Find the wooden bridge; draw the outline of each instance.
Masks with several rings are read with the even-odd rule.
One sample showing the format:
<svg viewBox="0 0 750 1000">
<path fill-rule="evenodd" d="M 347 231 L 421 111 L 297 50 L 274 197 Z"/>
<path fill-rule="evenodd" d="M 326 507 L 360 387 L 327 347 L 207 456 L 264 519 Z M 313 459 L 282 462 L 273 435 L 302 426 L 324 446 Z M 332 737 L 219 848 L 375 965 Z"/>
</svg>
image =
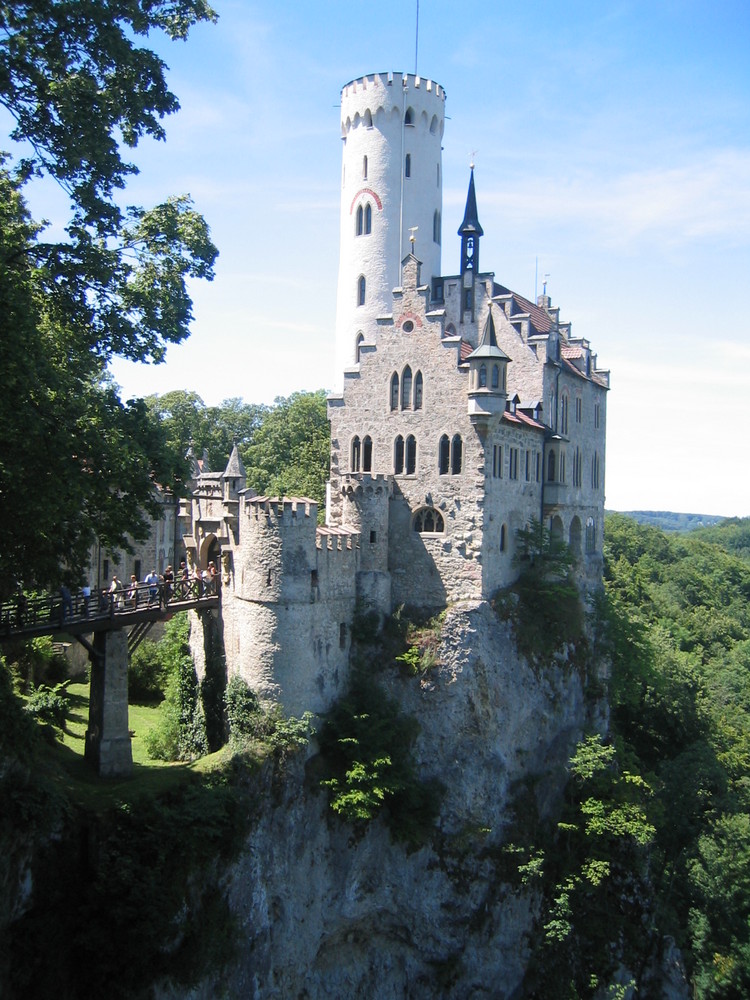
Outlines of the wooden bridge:
<svg viewBox="0 0 750 1000">
<path fill-rule="evenodd" d="M 73 595 L 63 589 L 59 594 L 28 597 L 21 595 L 0 604 L 0 641 L 25 640 L 45 635 L 67 634 L 82 644 L 88 652 L 91 663 L 89 723 L 86 733 L 85 757 L 102 776 L 125 776 L 132 772 L 132 750 L 128 724 L 127 675 L 129 657 L 156 622 L 167 620 L 180 611 L 217 609 L 220 603 L 219 581 L 196 580 L 176 580 L 172 583 L 142 583 L 115 592 L 106 589 Z"/>
</svg>

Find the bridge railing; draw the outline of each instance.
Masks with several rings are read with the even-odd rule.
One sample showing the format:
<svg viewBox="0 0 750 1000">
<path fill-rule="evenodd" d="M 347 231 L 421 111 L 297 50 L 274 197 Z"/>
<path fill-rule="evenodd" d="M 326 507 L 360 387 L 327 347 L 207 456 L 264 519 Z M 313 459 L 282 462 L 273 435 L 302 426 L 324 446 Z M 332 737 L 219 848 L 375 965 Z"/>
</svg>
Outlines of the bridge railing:
<svg viewBox="0 0 750 1000">
<path fill-rule="evenodd" d="M 179 579 L 172 582 L 138 583 L 113 590 L 109 588 L 92 588 L 89 596 L 80 591 L 73 593 L 65 592 L 30 596 L 19 594 L 0 604 L 0 635 L 8 635 L 46 627 L 63 629 L 68 624 L 112 618 L 129 613 L 164 609 L 173 604 L 178 611 L 180 605 L 190 605 L 219 595 L 219 577 L 213 580 L 193 579 Z"/>
</svg>

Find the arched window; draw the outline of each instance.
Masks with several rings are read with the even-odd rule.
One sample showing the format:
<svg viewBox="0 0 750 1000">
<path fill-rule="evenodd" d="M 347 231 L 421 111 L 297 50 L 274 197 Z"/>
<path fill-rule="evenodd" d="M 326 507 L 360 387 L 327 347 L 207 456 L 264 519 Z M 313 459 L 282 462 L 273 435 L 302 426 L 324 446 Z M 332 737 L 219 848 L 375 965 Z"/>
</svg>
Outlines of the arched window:
<svg viewBox="0 0 750 1000">
<path fill-rule="evenodd" d="M 448 474 L 450 466 L 450 442 L 448 436 L 444 434 L 440 439 L 439 444 L 439 474 L 444 475 Z"/>
<path fill-rule="evenodd" d="M 460 435 L 456 434 L 453 438 L 451 444 L 451 474 L 454 475 L 460 474 L 462 470 L 462 440 Z"/>
<path fill-rule="evenodd" d="M 407 152 L 405 159 L 405 169 L 404 173 L 406 178 L 411 178 L 411 154 Z"/>
<path fill-rule="evenodd" d="M 588 517 L 586 524 L 586 553 L 594 553 L 596 549 L 596 527 L 593 517 Z"/>
<path fill-rule="evenodd" d="M 367 155 L 363 155 L 363 160 L 362 175 L 363 179 L 368 179 L 368 159 Z"/>
<path fill-rule="evenodd" d="M 437 130 L 438 126 L 438 119 L 436 115 L 433 115 L 430 125 L 430 133 L 435 134 Z"/>
<path fill-rule="evenodd" d="M 359 205 L 356 212 L 356 235 L 359 236 L 363 234 L 364 225 L 363 218 L 363 209 L 362 205 Z"/>
<path fill-rule="evenodd" d="M 414 126 L 414 111 L 412 107 L 408 107 L 405 113 L 404 124 L 410 126 Z"/>
<path fill-rule="evenodd" d="M 567 393 L 563 393 L 561 397 L 561 425 L 560 429 L 562 434 L 568 434 L 568 409 L 569 401 Z"/>
<path fill-rule="evenodd" d="M 408 435 L 406 442 L 406 457 L 405 470 L 407 475 L 414 475 L 416 472 L 416 455 L 417 451 L 416 440 L 413 435 Z"/>
<path fill-rule="evenodd" d="M 487 372 L 486 367 L 484 364 L 480 366 L 479 373 L 478 388 L 486 388 L 487 384 Z"/>
<path fill-rule="evenodd" d="M 442 515 L 439 511 L 432 507 L 425 507 L 416 512 L 414 518 L 414 530 L 419 533 L 443 533 L 445 529 Z"/>
<path fill-rule="evenodd" d="M 355 436 L 352 441 L 351 448 L 351 468 L 352 472 L 359 472 L 361 464 L 361 443 L 359 437 Z"/>
<path fill-rule="evenodd" d="M 493 365 L 492 372 L 492 381 L 491 385 L 493 390 L 497 390 L 499 387 L 499 368 L 497 365 Z"/>
<path fill-rule="evenodd" d="M 438 246 L 441 242 L 441 226 L 440 211 L 435 210 L 433 218 L 433 240 Z"/>
<path fill-rule="evenodd" d="M 363 439 L 362 448 L 362 468 L 364 472 L 372 472 L 372 441 L 369 435 Z"/>
<path fill-rule="evenodd" d="M 555 482 L 555 455 L 554 451 L 550 451 L 548 457 L 547 482 Z"/>
<path fill-rule="evenodd" d="M 369 108 L 364 112 L 364 121 L 365 127 L 371 128 L 373 123 L 372 120 L 372 114 Z"/>
<path fill-rule="evenodd" d="M 415 378 L 414 387 L 414 409 L 417 410 L 422 408 L 423 398 L 423 377 L 421 371 L 418 371 Z"/>
<path fill-rule="evenodd" d="M 412 373 L 411 368 L 407 365 L 402 373 L 401 396 L 401 409 L 407 409 L 411 408 L 412 378 Z"/>
<path fill-rule="evenodd" d="M 399 374 L 394 372 L 392 376 L 390 385 L 391 389 L 390 396 L 390 410 L 397 410 L 399 405 Z"/>
<path fill-rule="evenodd" d="M 370 203 L 368 202 L 365 207 L 364 216 L 364 234 L 370 234 L 372 230 L 372 208 Z"/>
<path fill-rule="evenodd" d="M 404 439 L 400 434 L 396 439 L 394 445 L 394 473 L 398 475 L 403 473 L 404 465 Z"/>
<path fill-rule="evenodd" d="M 359 332 L 356 339 L 355 346 L 355 363 L 359 364 L 361 359 L 361 348 L 365 338 L 363 333 Z"/>
<path fill-rule="evenodd" d="M 360 275 L 357 282 L 357 303 L 359 307 L 365 304 L 366 296 L 366 280 L 364 275 Z"/>
</svg>

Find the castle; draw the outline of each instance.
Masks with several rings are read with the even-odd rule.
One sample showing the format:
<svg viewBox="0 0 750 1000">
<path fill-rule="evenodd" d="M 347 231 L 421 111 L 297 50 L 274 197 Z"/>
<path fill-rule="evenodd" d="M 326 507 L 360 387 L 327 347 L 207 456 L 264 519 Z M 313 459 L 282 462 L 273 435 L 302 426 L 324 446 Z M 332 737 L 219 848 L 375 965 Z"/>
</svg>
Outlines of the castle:
<svg viewBox="0 0 750 1000">
<path fill-rule="evenodd" d="M 328 398 L 332 451 L 324 526 L 318 526 L 317 504 L 304 498 L 262 498 L 246 487 L 245 471 L 236 448 L 224 473 L 196 473 L 192 493 L 180 508 L 189 563 L 220 565 L 223 588 L 219 624 L 230 674 L 239 673 L 262 698 L 280 702 L 288 712 L 324 711 L 342 691 L 346 676 L 355 608 L 365 607 L 386 615 L 402 603 L 432 610 L 460 600 L 482 601 L 515 579 L 515 532 L 535 519 L 569 544 L 577 560 L 576 572 L 583 588 L 601 580 L 607 373 L 601 370 L 587 340 L 575 338 L 544 290 L 535 304 L 497 282 L 492 272 L 480 270 L 481 228 L 472 166 L 464 215 L 457 232 L 458 273 L 442 274 L 442 163 L 445 93 L 437 83 L 408 73 L 366 75 L 344 86 L 341 97 L 341 226 L 336 341 L 344 388 Z M 199 671 L 205 668 L 202 642 L 193 644 Z"/>
</svg>

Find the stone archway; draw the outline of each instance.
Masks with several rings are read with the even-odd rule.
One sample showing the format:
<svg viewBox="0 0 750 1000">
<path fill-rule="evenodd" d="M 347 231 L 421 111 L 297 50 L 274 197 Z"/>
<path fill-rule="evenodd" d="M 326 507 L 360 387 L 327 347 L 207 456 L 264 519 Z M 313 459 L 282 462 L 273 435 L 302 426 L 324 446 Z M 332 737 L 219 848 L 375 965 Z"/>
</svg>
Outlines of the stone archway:
<svg viewBox="0 0 750 1000">
<path fill-rule="evenodd" d="M 221 550 L 219 542 L 217 538 L 213 533 L 204 538 L 200 548 L 199 559 L 199 566 L 203 569 L 207 568 L 210 562 L 212 562 L 218 571 L 221 564 L 220 560 Z"/>
</svg>

